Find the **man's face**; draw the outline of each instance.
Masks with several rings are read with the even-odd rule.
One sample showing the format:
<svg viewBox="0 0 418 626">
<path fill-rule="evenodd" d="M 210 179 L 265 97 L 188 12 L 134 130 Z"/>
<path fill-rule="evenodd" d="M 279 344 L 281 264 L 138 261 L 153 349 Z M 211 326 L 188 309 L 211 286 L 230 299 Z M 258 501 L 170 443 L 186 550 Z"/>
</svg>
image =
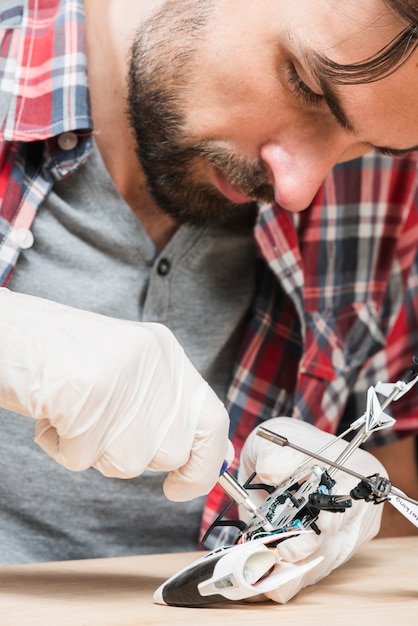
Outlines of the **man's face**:
<svg viewBox="0 0 418 626">
<path fill-rule="evenodd" d="M 299 211 L 309 206 L 322 181 L 335 164 L 355 158 L 374 147 L 407 150 L 418 145 L 418 110 L 417 53 L 393 74 L 376 82 L 360 85 L 330 85 L 333 97 L 326 96 L 313 66 L 313 52 L 342 64 L 358 63 L 374 55 L 405 28 L 388 10 L 383 0 L 240 0 L 165 0 L 141 29 L 132 48 L 129 84 L 129 116 L 137 140 L 139 157 L 151 191 L 160 207 L 181 222 L 204 223 L 223 218 L 238 210 L 241 204 L 256 200 L 276 201 L 287 210 Z"/>
</svg>

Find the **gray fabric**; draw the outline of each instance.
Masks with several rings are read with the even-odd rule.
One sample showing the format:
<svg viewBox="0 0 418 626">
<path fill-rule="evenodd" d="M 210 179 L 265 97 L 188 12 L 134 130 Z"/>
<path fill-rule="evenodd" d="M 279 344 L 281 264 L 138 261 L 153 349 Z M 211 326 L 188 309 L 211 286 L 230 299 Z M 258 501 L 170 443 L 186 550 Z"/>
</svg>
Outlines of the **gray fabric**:
<svg viewBox="0 0 418 626">
<path fill-rule="evenodd" d="M 34 246 L 22 253 L 10 287 L 16 291 L 42 296 L 67 304 L 130 320 L 159 321 L 171 328 L 195 365 L 224 400 L 238 339 L 252 297 L 254 248 L 252 237 L 253 216 L 249 214 L 237 224 L 207 229 L 180 228 L 162 253 L 158 254 L 140 223 L 115 189 L 98 154 L 94 152 L 87 164 L 74 176 L 57 184 L 33 224 Z M 178 504 L 168 502 L 161 493 L 162 475 L 151 473 L 134 480 L 107 479 L 94 470 L 77 473 L 69 472 L 50 459 L 33 442 L 34 423 L 29 419 L 2 411 L 0 449 L 0 560 L 3 564 L 197 549 L 202 500 Z M 158 274 L 158 263 L 163 256 L 171 262 L 171 270 L 165 277 Z"/>
</svg>

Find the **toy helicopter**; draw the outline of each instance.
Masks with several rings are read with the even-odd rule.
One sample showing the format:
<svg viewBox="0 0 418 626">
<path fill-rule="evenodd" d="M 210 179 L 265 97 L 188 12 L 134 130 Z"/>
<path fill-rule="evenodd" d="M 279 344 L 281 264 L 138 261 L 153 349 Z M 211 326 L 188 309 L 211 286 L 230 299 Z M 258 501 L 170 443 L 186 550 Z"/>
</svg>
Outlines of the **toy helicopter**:
<svg viewBox="0 0 418 626">
<path fill-rule="evenodd" d="M 366 477 L 344 466 L 349 458 L 375 431 L 392 426 L 396 421 L 384 412 L 391 402 L 397 400 L 410 390 L 418 380 L 418 358 L 414 356 L 413 363 L 396 383 L 380 383 L 368 389 L 365 413 L 351 424 L 347 430 L 317 452 L 309 451 L 291 442 L 286 438 L 261 426 L 256 430 L 258 435 L 278 445 L 291 447 L 308 456 L 292 476 L 277 487 L 263 484 L 253 484 L 254 473 L 242 487 L 228 471 L 223 472 L 218 482 L 231 499 L 230 503 L 211 525 L 203 540 L 218 526 L 234 526 L 238 531 L 238 538 L 233 545 L 225 545 L 210 552 L 170 578 L 157 589 L 154 595 L 154 602 L 176 606 L 202 606 L 214 603 L 242 600 L 275 589 L 315 567 L 321 562 L 322 557 L 315 558 L 301 566 L 286 562 L 281 558 L 277 547 L 280 542 L 297 535 L 314 532 L 320 535 L 320 512 L 327 511 L 342 513 L 352 506 L 352 499 L 378 504 L 389 501 L 418 528 L 418 503 L 393 486 L 389 479 L 378 474 Z M 336 482 L 333 477 L 338 469 L 356 477 L 360 481 L 347 496 L 335 493 Z M 353 431 L 359 431 L 334 462 L 322 456 L 326 449 Z M 244 506 L 251 514 L 249 521 L 221 519 L 234 503 Z M 256 507 L 248 493 L 251 489 L 263 489 L 269 494 L 260 507 Z M 378 394 L 385 398 L 381 404 Z M 322 464 L 312 463 L 312 458 Z"/>
</svg>

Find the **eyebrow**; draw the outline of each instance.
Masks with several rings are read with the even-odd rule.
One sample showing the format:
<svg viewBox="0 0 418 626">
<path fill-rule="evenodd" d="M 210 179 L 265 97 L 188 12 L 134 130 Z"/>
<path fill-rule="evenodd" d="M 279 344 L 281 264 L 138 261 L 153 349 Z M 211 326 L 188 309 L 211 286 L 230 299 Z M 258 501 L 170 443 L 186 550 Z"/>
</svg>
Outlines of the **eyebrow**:
<svg viewBox="0 0 418 626">
<path fill-rule="evenodd" d="M 319 62 L 320 58 L 316 61 L 317 54 L 304 46 L 299 45 L 300 52 L 305 64 L 308 68 L 311 75 L 315 77 L 321 89 L 323 98 L 330 110 L 332 114 L 340 126 L 352 134 L 356 131 L 354 125 L 350 120 L 346 113 L 338 95 L 335 90 L 333 85 L 325 73 L 323 68 Z"/>
<path fill-rule="evenodd" d="M 342 105 L 339 97 L 336 93 L 331 83 L 315 69 L 315 74 L 318 79 L 320 87 L 322 91 L 323 97 L 335 119 L 337 120 L 338 124 L 351 133 L 355 132 L 354 124 L 350 121 Z"/>
</svg>

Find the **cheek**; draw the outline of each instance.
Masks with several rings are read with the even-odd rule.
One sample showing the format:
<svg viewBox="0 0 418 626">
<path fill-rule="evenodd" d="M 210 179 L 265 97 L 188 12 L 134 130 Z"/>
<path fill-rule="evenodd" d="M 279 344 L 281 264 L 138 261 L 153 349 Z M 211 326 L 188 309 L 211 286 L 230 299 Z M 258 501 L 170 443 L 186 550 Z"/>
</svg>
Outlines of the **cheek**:
<svg viewBox="0 0 418 626">
<path fill-rule="evenodd" d="M 302 148 L 314 150 L 320 153 L 328 151 L 329 143 L 335 143 L 342 131 L 328 110 L 322 107 L 306 109 L 282 83 L 273 70 L 266 72 L 264 64 L 251 64 L 247 67 L 240 61 L 231 60 L 218 66 L 213 59 L 211 63 L 203 65 L 196 63 L 190 76 L 183 100 L 185 116 L 184 134 L 191 142 L 212 141 L 246 156 L 251 159 L 258 159 L 262 146 L 269 142 L 276 142 L 282 145 L 292 153 Z M 345 149 L 341 161 L 350 160 L 367 152 L 368 146 L 359 143 Z M 258 75 L 258 80 L 252 77 Z"/>
<path fill-rule="evenodd" d="M 275 60 L 259 50 L 256 54 L 244 53 L 241 40 L 238 49 L 224 43 L 215 52 L 208 47 L 199 51 L 189 74 L 184 101 L 188 113 L 187 118 L 190 129 L 198 129 L 203 135 L 214 134 L 214 138 L 223 139 L 230 129 L 233 133 L 238 129 L 244 134 L 251 130 L 250 125 L 254 123 L 272 126 L 275 122 L 283 100 L 282 88 L 278 80 L 274 67 Z"/>
<path fill-rule="evenodd" d="M 204 130 L 207 125 L 206 133 L 209 128 L 230 129 L 234 127 L 240 128 L 242 133 L 247 132 L 250 124 L 255 120 L 272 124 L 277 117 L 278 93 L 273 94 L 271 89 L 266 88 L 259 83 L 256 88 L 247 81 L 228 76 L 224 81 L 213 81 L 209 84 L 205 83 L 194 90 L 192 96 L 189 100 L 189 119 L 191 124 Z"/>
<path fill-rule="evenodd" d="M 360 143 L 355 143 L 344 151 L 339 160 L 339 163 L 343 163 L 358 158 L 371 151 L 373 149 L 369 145 Z"/>
<path fill-rule="evenodd" d="M 248 154 L 255 154 L 264 143 L 273 139 L 278 139 L 289 133 L 310 134 L 314 128 L 325 125 L 322 116 L 311 115 L 308 120 L 307 115 L 291 102 L 288 94 L 268 81 L 255 83 L 246 78 L 239 80 L 234 76 L 221 81 L 206 82 L 194 88 L 186 103 L 186 132 L 200 140 L 208 139 L 232 143 Z M 224 86 L 228 80 L 229 88 Z"/>
</svg>

